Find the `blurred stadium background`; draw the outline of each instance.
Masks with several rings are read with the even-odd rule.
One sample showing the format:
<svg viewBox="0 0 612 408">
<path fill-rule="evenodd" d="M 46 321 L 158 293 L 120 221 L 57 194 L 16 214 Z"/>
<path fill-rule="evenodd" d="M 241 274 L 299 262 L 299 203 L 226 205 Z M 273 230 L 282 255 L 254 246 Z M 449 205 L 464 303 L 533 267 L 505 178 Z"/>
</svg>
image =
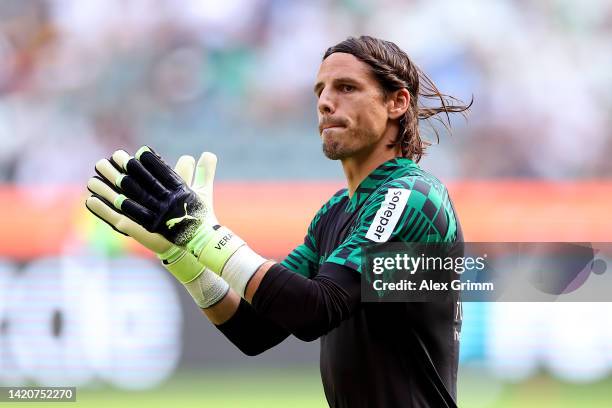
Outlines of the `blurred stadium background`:
<svg viewBox="0 0 612 408">
<path fill-rule="evenodd" d="M 468 122 L 454 120 L 454 135 L 433 146 L 421 164 L 449 185 L 468 241 L 611 241 L 612 156 L 612 2 L 604 0 L 478 1 L 317 0 L 313 1 L 246 0 L 205 1 L 189 0 L 1 0 L 0 13 L 0 384 L 78 385 L 78 404 L 84 406 L 325 407 L 318 371 L 318 344 L 290 340 L 259 357 L 243 357 L 201 316 L 188 297 L 142 249 L 116 235 L 84 210 L 85 185 L 96 161 L 121 147 L 129 151 L 148 143 L 172 162 L 182 154 L 211 150 L 219 156 L 215 205 L 220 218 L 263 254 L 280 260 L 299 242 L 314 211 L 343 184 L 340 165 L 322 157 L 317 132 L 313 80 L 325 49 L 350 35 L 369 34 L 397 42 L 432 77 L 442 91 L 475 102 Z M 612 405 L 612 306 L 608 304 L 499 304 L 465 303 L 459 391 L 460 407 L 608 407 Z"/>
</svg>

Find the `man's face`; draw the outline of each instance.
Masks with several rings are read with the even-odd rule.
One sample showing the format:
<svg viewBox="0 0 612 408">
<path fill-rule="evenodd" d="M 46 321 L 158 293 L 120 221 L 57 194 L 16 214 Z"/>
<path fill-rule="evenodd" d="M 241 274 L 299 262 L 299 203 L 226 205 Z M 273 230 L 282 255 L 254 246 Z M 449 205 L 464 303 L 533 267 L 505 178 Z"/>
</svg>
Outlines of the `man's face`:
<svg viewBox="0 0 612 408">
<path fill-rule="evenodd" d="M 371 72 L 369 66 L 352 55 L 345 53 L 333 53 L 322 62 L 316 79 L 315 94 L 318 98 L 317 108 L 319 123 L 319 131 L 322 139 L 324 155 L 333 160 L 341 160 L 355 156 L 366 155 L 380 143 L 387 127 L 388 119 L 388 114 L 381 88 Z"/>
</svg>

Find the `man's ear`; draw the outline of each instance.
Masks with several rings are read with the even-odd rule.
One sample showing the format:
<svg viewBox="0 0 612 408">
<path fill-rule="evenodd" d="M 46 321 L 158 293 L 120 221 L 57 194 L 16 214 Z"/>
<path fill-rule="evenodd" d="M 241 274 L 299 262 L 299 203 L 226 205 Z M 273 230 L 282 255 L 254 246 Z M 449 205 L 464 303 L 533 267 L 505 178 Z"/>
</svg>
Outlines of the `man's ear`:
<svg viewBox="0 0 612 408">
<path fill-rule="evenodd" d="M 396 91 L 395 91 L 389 95 L 387 102 L 387 106 L 389 117 L 392 119 L 397 119 L 404 115 L 409 108 L 410 104 L 410 94 L 406 88 L 402 88 Z"/>
</svg>

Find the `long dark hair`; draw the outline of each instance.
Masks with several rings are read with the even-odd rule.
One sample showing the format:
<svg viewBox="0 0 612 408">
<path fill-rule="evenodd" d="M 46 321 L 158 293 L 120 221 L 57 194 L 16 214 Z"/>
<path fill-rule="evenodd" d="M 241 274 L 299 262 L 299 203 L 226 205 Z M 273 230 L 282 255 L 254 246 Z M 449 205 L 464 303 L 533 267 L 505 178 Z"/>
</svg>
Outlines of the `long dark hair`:
<svg viewBox="0 0 612 408">
<path fill-rule="evenodd" d="M 360 36 L 359 38 L 351 37 L 327 49 L 322 60 L 334 53 L 348 53 L 370 66 L 372 71 L 382 88 L 384 99 L 389 94 L 401 88 L 406 88 L 410 94 L 410 105 L 404 116 L 399 120 L 400 128 L 397 138 L 388 147 L 400 146 L 402 157 L 409 158 L 416 162 L 420 161 L 426 150 L 431 143 L 422 139 L 419 130 L 419 120 L 425 120 L 429 122 L 433 118 L 441 123 L 450 134 L 450 113 L 460 113 L 465 116 L 467 111 L 473 103 L 473 98 L 467 106 L 460 100 L 452 96 L 441 93 L 433 82 L 417 65 L 413 63 L 405 52 L 392 42 L 382 40 L 368 36 Z M 426 106 L 419 103 L 418 97 L 429 99 L 435 99 L 440 102 L 440 106 Z M 430 122 L 438 143 L 439 139 L 438 130 Z M 441 113 L 445 114 L 445 119 L 435 116 Z"/>
</svg>

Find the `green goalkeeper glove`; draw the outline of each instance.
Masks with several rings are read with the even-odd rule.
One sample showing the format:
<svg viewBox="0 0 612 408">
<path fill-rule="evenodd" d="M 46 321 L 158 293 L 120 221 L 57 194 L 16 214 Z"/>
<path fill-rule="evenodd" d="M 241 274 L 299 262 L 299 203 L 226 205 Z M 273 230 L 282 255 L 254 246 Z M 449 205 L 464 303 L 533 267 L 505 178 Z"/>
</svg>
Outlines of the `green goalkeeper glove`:
<svg viewBox="0 0 612 408">
<path fill-rule="evenodd" d="M 250 249 L 245 242 L 228 229 L 219 225 L 213 210 L 213 183 L 217 160 L 214 154 L 207 152 L 203 153 L 197 163 L 193 185 L 188 184 L 154 152 L 148 146 L 144 146 L 131 158 L 125 151 L 118 151 L 113 154 L 113 160 L 122 172 L 115 176 L 116 183 L 130 194 L 116 196 L 112 203 L 130 218 L 150 232 L 162 235 L 169 241 L 188 250 L 204 265 L 227 281 L 231 287 L 243 297 L 249 279 L 266 260 Z"/>
<path fill-rule="evenodd" d="M 156 253 L 161 260 L 164 267 L 184 285 L 199 307 L 206 308 L 215 304 L 223 298 L 229 289 L 228 284 L 222 279 L 199 263 L 193 255 L 184 249 L 175 245 L 159 234 L 150 232 L 126 216 L 119 205 L 125 198 L 142 194 L 135 185 L 125 178 L 109 160 L 100 160 L 96 165 L 96 172 L 100 175 L 90 179 L 87 185 L 92 195 L 86 199 L 86 207 L 95 215 L 111 226 L 115 230 L 121 234 L 130 236 L 147 248 Z M 177 163 L 175 170 L 181 179 L 190 185 L 193 175 L 196 160 L 190 156 L 182 156 Z"/>
</svg>

